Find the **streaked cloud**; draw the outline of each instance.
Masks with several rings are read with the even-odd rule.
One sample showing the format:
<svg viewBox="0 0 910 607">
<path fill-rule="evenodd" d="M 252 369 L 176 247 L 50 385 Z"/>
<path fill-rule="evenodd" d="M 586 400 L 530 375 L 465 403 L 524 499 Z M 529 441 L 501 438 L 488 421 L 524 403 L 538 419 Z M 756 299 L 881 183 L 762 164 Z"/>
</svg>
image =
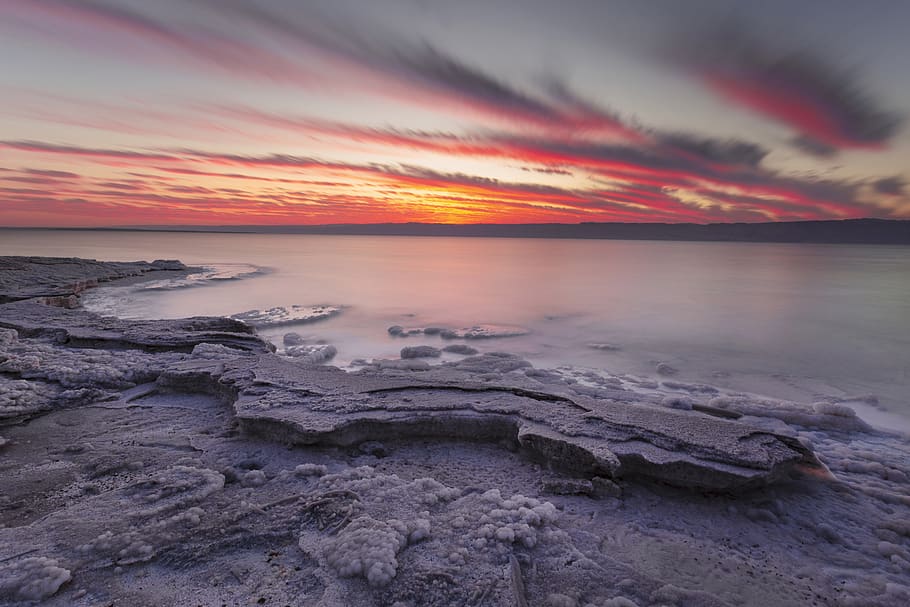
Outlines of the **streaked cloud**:
<svg viewBox="0 0 910 607">
<path fill-rule="evenodd" d="M 766 42 L 744 25 L 727 25 L 719 30 L 687 33 L 672 51 L 671 61 L 696 75 L 711 90 L 731 102 L 791 128 L 797 134 L 791 142 L 802 151 L 827 157 L 842 149 L 882 149 L 897 134 L 904 117 L 879 100 L 876 94 L 865 86 L 859 73 L 838 65 L 837 60 L 806 49 L 792 50 L 782 43 Z"/>
<path fill-rule="evenodd" d="M 45 83 L 29 75 L 28 86 L 0 80 L 0 92 L 8 103 L 0 124 L 11 131 L 0 144 L 0 222 L 63 221 L 62 209 L 76 210 L 80 222 L 144 223 L 150 216 L 162 221 L 201 223 L 360 223 L 374 221 L 691 221 L 696 222 L 910 216 L 910 203 L 902 170 L 870 163 L 832 172 L 830 159 L 847 151 L 877 152 L 894 162 L 903 112 L 822 52 L 799 50 L 751 31 L 707 23 L 661 41 L 673 53 L 656 66 L 649 56 L 637 57 L 671 86 L 685 87 L 679 100 L 708 103 L 713 95 L 727 106 L 748 110 L 746 128 L 718 124 L 672 97 L 658 101 L 671 110 L 651 121 L 646 104 L 619 107 L 609 92 L 639 86 L 635 74 L 618 79 L 598 71 L 601 63 L 594 46 L 576 69 L 577 54 L 561 70 L 549 64 L 535 75 L 508 68 L 511 62 L 470 52 L 471 30 L 461 30 L 463 39 L 430 36 L 406 23 L 381 25 L 348 6 L 315 2 L 215 0 L 141 2 L 129 0 L 0 0 L 14 38 L 41 40 L 41 50 L 68 66 L 70 48 L 91 73 L 91 57 L 128 66 L 137 92 L 115 83 L 98 92 L 51 69 Z M 534 46 L 512 31 L 502 31 L 503 55 Z M 458 6 L 466 15 L 479 8 Z"/>
</svg>

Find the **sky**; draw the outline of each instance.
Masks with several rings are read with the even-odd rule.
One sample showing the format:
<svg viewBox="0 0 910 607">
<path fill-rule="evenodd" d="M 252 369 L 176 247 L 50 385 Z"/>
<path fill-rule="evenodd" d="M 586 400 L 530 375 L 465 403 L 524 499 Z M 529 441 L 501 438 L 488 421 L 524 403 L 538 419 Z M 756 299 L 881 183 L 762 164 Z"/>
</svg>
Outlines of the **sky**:
<svg viewBox="0 0 910 607">
<path fill-rule="evenodd" d="M 404 222 L 474 223 L 685 222 L 756 222 L 869 217 L 910 219 L 910 41 L 906 36 L 910 1 L 778 0 L 748 1 L 702 0 L 180 0 L 0 0 L 0 226 L 261 225 Z"/>
</svg>

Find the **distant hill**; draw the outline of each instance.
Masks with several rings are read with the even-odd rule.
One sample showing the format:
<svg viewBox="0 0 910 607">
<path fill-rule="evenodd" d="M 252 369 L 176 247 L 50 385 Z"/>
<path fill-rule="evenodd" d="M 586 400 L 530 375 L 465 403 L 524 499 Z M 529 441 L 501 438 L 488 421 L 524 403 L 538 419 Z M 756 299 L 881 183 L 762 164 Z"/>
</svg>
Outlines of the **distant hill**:
<svg viewBox="0 0 910 607">
<path fill-rule="evenodd" d="M 436 224 L 414 223 L 261 226 L 148 226 L 118 229 L 210 232 L 305 234 L 477 237 L 601 239 L 748 242 L 877 244 L 891 244 L 910 245 L 910 220 L 850 219 L 843 220 L 757 223 L 678 224 L 656 223 L 509 224 Z"/>
</svg>

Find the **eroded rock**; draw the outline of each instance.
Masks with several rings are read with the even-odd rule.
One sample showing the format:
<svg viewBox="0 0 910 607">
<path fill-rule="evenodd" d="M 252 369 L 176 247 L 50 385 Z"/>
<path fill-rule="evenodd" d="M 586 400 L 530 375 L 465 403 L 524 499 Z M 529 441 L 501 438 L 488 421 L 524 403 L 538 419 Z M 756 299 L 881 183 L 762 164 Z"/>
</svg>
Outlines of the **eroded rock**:
<svg viewBox="0 0 910 607">
<path fill-rule="evenodd" d="M 153 272 L 171 272 L 186 271 L 191 269 L 176 260 L 158 260 L 151 262 L 101 262 L 94 260 L 74 258 L 8 256 L 0 258 L 0 303 L 5 303 L 36 298 L 58 299 L 61 304 L 67 303 L 68 298 L 100 283 Z"/>
<path fill-rule="evenodd" d="M 208 376 L 198 386 L 230 385 L 236 419 L 246 431 L 291 443 L 352 445 L 371 440 L 394 440 L 409 437 L 432 437 L 513 442 L 532 457 L 543 459 L 551 465 L 582 474 L 607 477 L 644 476 L 677 485 L 705 489 L 736 489 L 776 481 L 797 465 L 818 465 L 812 453 L 800 441 L 736 422 L 678 410 L 531 390 L 506 383 L 480 383 L 473 374 L 453 365 L 430 368 L 421 373 L 388 374 L 388 369 L 369 367 L 350 375 L 333 368 L 305 369 L 269 354 L 203 368 L 196 365 L 191 372 Z M 164 380 L 181 374 L 180 363 L 164 374 Z"/>
</svg>

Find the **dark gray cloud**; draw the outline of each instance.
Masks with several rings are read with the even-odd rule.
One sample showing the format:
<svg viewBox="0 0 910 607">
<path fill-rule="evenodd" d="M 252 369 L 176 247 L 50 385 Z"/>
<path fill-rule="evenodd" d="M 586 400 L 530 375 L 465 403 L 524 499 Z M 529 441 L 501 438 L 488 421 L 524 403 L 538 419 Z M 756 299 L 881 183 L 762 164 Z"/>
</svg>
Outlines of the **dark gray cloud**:
<svg viewBox="0 0 910 607">
<path fill-rule="evenodd" d="M 878 180 L 873 183 L 873 187 L 878 193 L 893 196 L 900 196 L 905 195 L 907 183 L 902 177 L 896 176 L 884 178 Z"/>
<path fill-rule="evenodd" d="M 839 152 L 839 148 L 804 134 L 802 134 L 791 138 L 788 142 L 792 147 L 804 153 L 821 158 L 834 158 Z"/>
<path fill-rule="evenodd" d="M 732 165 L 739 165 L 751 167 L 757 167 L 768 154 L 768 150 L 757 144 L 737 139 L 722 139 L 702 137 L 686 133 L 676 132 L 676 133 L 656 134 L 657 139 L 670 150 L 694 155 L 706 161 Z"/>
<path fill-rule="evenodd" d="M 885 146 L 899 131 L 904 116 L 889 107 L 872 91 L 866 88 L 858 71 L 840 66 L 837 59 L 807 50 L 794 51 L 792 45 L 767 40 L 742 23 L 728 23 L 716 28 L 681 34 L 667 52 L 667 60 L 698 76 L 711 89 L 729 101 L 793 128 L 798 133 L 797 145 L 803 150 L 815 154 L 848 148 L 879 148 Z"/>
</svg>

